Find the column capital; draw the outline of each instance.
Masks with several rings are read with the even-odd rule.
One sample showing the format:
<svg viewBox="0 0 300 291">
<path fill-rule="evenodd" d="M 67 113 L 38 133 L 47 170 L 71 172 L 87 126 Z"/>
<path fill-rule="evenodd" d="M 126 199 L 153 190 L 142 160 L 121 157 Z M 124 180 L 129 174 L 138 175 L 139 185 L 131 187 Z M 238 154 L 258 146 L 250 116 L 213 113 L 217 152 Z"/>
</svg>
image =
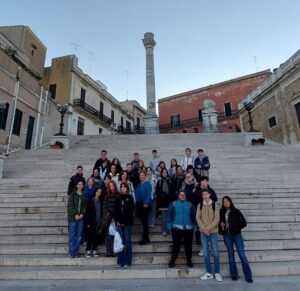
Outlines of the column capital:
<svg viewBox="0 0 300 291">
<path fill-rule="evenodd" d="M 149 48 L 154 48 L 156 44 L 155 40 L 154 39 L 154 34 L 150 32 L 148 32 L 144 34 L 144 39 L 142 39 L 144 46 L 146 49 Z"/>
</svg>

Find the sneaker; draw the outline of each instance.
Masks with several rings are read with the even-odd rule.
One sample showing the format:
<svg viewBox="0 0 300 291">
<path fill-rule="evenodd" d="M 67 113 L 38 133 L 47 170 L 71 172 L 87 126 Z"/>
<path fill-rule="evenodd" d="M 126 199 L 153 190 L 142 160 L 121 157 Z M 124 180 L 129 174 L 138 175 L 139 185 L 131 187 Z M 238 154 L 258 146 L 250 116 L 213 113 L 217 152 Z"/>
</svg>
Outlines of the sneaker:
<svg viewBox="0 0 300 291">
<path fill-rule="evenodd" d="M 94 257 L 99 257 L 99 255 L 96 250 L 93 250 L 92 255 Z"/>
<path fill-rule="evenodd" d="M 206 280 L 214 278 L 212 277 L 214 276 L 210 273 L 204 273 L 200 278 L 202 280 Z"/>
<path fill-rule="evenodd" d="M 190 268 L 194 268 L 192 267 L 194 266 L 192 262 L 187 262 L 187 266 Z"/>
<path fill-rule="evenodd" d="M 203 250 L 201 248 L 198 254 L 199 256 L 203 257 Z"/>
<path fill-rule="evenodd" d="M 177 265 L 175 263 L 171 262 L 169 262 L 169 266 L 168 264 L 169 268 L 173 268 Z"/>
<path fill-rule="evenodd" d="M 117 268 L 121 268 L 123 266 L 119 264 L 118 264 L 114 267 Z"/>
<path fill-rule="evenodd" d="M 232 281 L 237 281 L 238 279 L 238 277 L 236 276 L 232 276 L 231 280 L 232 278 Z"/>
<path fill-rule="evenodd" d="M 92 256 L 92 252 L 90 251 L 86 251 L 85 256 L 87 258 L 91 258 Z"/>
<path fill-rule="evenodd" d="M 247 278 L 246 281 L 248 283 L 253 283 L 253 279 L 251 278 Z"/>
<path fill-rule="evenodd" d="M 122 267 L 126 269 L 130 267 L 130 266 L 126 264 Z"/>
<path fill-rule="evenodd" d="M 223 282 L 222 277 L 220 273 L 215 273 L 215 278 L 217 282 L 222 282 L 222 280 Z"/>
</svg>

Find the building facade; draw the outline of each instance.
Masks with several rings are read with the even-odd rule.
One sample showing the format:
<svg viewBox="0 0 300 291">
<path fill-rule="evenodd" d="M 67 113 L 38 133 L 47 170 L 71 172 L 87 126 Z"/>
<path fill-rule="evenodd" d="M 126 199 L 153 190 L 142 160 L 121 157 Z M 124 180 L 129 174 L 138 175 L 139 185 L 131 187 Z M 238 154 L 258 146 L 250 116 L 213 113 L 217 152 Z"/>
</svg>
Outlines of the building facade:
<svg viewBox="0 0 300 291">
<path fill-rule="evenodd" d="M 87 135 L 114 134 L 123 133 L 128 134 L 133 133 L 134 119 L 133 113 L 129 110 L 109 93 L 105 85 L 99 81 L 94 80 L 82 71 L 78 66 L 78 58 L 74 55 L 70 55 L 52 59 L 51 67 L 45 68 L 44 77 L 44 85 L 49 91 L 49 97 L 58 104 L 69 104 L 69 115 L 65 122 L 65 131 L 70 135 Z"/>
<path fill-rule="evenodd" d="M 11 137 L 10 148 L 24 148 L 29 149 L 41 144 L 43 131 L 42 125 L 45 114 L 45 108 L 47 101 L 47 93 L 42 84 L 46 52 L 46 48 L 44 45 L 30 29 L 28 26 L 10 26 L 0 27 L 0 102 L 5 105 L 0 112 L 0 142 L 2 153 L 6 149 L 11 131 Z"/>
<path fill-rule="evenodd" d="M 252 116 L 254 129 L 263 132 L 264 137 L 283 144 L 300 144 L 300 49 L 295 54 L 273 71 L 272 75 L 268 78 L 244 99 L 239 104 L 241 124 L 245 131 L 249 131 L 249 121 L 248 114 L 245 110 L 243 103 L 251 101 L 254 102 L 254 107 L 252 111 Z"/>
<path fill-rule="evenodd" d="M 216 110 L 218 113 L 218 128 L 219 132 L 235 132 L 240 130 L 240 122 L 238 114 L 238 103 L 253 90 L 263 81 L 270 76 L 271 72 L 267 70 L 212 85 L 160 99 L 158 101 L 160 133 L 180 133 L 203 132 L 203 124 L 202 111 L 204 107 L 203 103 L 205 99 L 212 99 L 216 104 Z"/>
<path fill-rule="evenodd" d="M 136 100 L 128 100 L 124 101 L 121 101 L 122 106 L 123 105 L 132 113 L 133 117 L 133 127 L 134 133 L 140 134 L 144 133 L 144 117 L 146 116 L 147 112 Z"/>
</svg>

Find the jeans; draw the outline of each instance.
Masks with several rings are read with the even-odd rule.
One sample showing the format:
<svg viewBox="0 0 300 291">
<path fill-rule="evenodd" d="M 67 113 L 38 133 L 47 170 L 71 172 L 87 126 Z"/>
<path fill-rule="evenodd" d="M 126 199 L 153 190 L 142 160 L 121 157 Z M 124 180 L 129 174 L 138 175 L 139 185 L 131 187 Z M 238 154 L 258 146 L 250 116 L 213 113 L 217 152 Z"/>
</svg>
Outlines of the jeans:
<svg viewBox="0 0 300 291">
<path fill-rule="evenodd" d="M 246 280 L 252 278 L 252 274 L 246 255 L 245 256 L 243 237 L 242 239 L 242 234 L 240 233 L 236 235 L 232 236 L 226 233 L 224 236 L 224 241 L 228 252 L 228 256 L 230 269 L 231 277 L 238 277 L 238 273 L 235 259 L 234 246 L 235 245 L 237 251 L 241 262 L 243 271 Z"/>
<path fill-rule="evenodd" d="M 122 239 L 124 247 L 124 250 L 121 252 L 117 254 L 117 264 L 122 266 L 126 265 L 130 266 L 132 262 L 132 253 L 131 234 L 131 226 L 118 226 L 117 229 Z"/>
<path fill-rule="evenodd" d="M 175 264 L 176 259 L 180 250 L 182 239 L 183 239 L 186 257 L 187 259 L 187 263 L 191 263 L 192 259 L 192 249 L 193 233 L 193 229 L 187 230 L 173 229 L 172 232 L 172 238 L 173 242 L 172 249 L 172 254 L 170 263 L 174 263 Z"/>
<path fill-rule="evenodd" d="M 149 226 L 155 226 L 156 222 L 156 198 L 154 198 L 153 201 L 152 205 L 150 209 L 149 218 Z"/>
<path fill-rule="evenodd" d="M 167 211 L 169 210 L 165 209 L 160 209 L 161 213 L 161 231 L 164 232 L 168 233 L 169 232 L 167 226 Z"/>
<path fill-rule="evenodd" d="M 69 255 L 72 256 L 76 256 L 79 254 L 80 244 L 83 228 L 83 219 L 76 221 L 70 221 L 69 224 Z"/>
<path fill-rule="evenodd" d="M 211 244 L 211 245 L 214 257 L 214 273 L 219 273 L 220 271 L 219 261 L 218 246 L 218 234 L 216 233 L 211 233 L 210 236 L 206 236 L 205 234 L 201 232 L 201 242 L 203 250 L 203 255 L 207 272 L 212 274 L 212 270 L 210 260 L 210 256 L 208 246 L 210 240 Z"/>
<path fill-rule="evenodd" d="M 150 209 L 148 208 L 150 207 L 144 208 L 142 203 L 137 206 L 138 207 L 138 211 L 142 224 L 143 229 L 142 240 L 145 241 L 149 241 L 149 224 L 148 222 Z"/>
</svg>

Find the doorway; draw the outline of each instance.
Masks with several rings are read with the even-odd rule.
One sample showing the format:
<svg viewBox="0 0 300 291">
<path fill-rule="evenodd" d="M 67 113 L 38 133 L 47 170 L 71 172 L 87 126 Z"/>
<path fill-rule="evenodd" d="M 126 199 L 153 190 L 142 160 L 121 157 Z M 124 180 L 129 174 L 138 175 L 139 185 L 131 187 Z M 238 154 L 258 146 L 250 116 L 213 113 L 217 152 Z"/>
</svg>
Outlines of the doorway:
<svg viewBox="0 0 300 291">
<path fill-rule="evenodd" d="M 25 149 L 31 149 L 32 140 L 34 125 L 35 118 L 31 116 L 29 116 L 27 132 L 25 147 Z"/>
</svg>

